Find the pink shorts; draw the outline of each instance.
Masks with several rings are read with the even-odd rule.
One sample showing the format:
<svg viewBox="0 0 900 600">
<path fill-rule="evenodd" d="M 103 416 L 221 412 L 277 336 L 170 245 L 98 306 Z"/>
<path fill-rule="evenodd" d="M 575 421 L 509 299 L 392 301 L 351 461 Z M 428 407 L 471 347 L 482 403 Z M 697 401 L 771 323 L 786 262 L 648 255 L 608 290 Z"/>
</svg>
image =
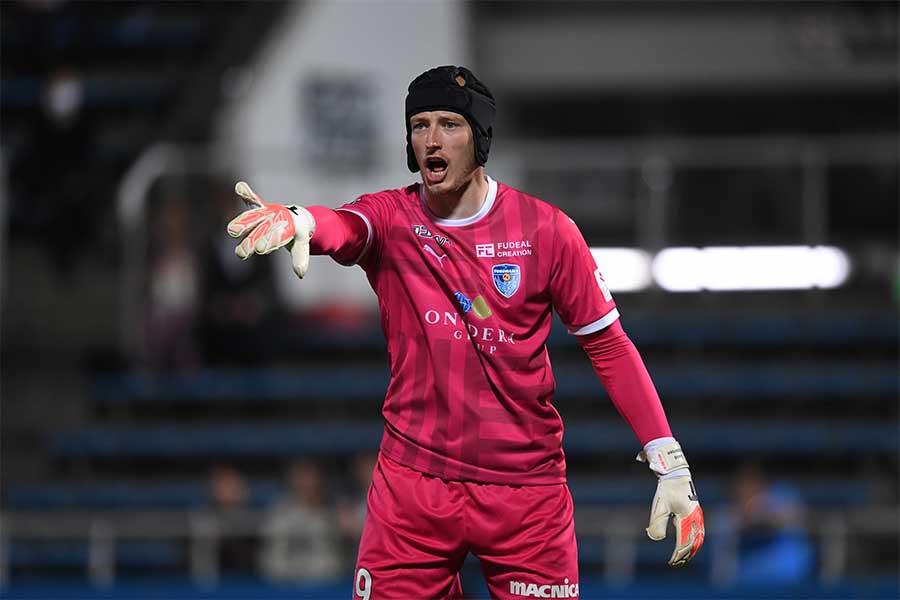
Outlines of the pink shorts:
<svg viewBox="0 0 900 600">
<path fill-rule="evenodd" d="M 500 599 L 541 598 L 578 598 L 577 553 L 571 494 L 565 484 L 538 486 L 515 486 L 449 481 L 417 472 L 380 454 L 368 496 L 368 509 L 356 566 L 354 598 L 361 600 L 410 600 L 462 598 L 459 571 L 468 552 L 479 558 L 491 597 Z"/>
</svg>

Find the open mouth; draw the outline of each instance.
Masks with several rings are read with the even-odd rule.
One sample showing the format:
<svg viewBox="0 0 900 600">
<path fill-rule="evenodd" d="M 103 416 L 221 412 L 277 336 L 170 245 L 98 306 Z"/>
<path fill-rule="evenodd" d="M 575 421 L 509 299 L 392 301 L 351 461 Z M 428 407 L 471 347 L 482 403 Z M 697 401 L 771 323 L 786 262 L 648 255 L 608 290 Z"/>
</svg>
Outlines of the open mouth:
<svg viewBox="0 0 900 600">
<path fill-rule="evenodd" d="M 437 157 L 433 157 L 426 159 L 426 166 L 429 171 L 434 174 L 437 175 L 443 174 L 447 168 L 447 161 Z"/>
</svg>

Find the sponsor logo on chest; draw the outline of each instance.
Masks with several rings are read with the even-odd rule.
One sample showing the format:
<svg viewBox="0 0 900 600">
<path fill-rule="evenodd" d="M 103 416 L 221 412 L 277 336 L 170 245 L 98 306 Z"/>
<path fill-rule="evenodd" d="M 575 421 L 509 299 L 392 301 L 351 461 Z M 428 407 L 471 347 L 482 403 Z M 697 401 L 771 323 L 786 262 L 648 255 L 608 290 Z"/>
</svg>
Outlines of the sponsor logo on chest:
<svg viewBox="0 0 900 600">
<path fill-rule="evenodd" d="M 498 327 L 479 326 L 474 323 L 467 322 L 461 314 L 455 311 L 428 309 L 423 314 L 424 323 L 431 327 L 438 328 L 449 334 L 453 340 L 466 340 L 475 344 L 476 349 L 485 354 L 493 354 L 505 347 L 516 344 L 515 334 Z M 480 319 L 486 319 L 491 316 L 491 311 L 482 296 L 477 296 L 473 301 L 460 292 L 456 292 L 455 297 L 464 313 L 472 312 Z"/>
<path fill-rule="evenodd" d="M 496 258 L 530 256 L 534 254 L 533 246 L 530 240 L 513 241 L 494 242 L 475 245 L 476 257 L 481 258 Z"/>
<path fill-rule="evenodd" d="M 434 234 L 424 225 L 415 224 L 410 227 L 416 236 L 433 239 L 441 247 L 452 245 L 452 241 L 444 236 Z"/>
</svg>

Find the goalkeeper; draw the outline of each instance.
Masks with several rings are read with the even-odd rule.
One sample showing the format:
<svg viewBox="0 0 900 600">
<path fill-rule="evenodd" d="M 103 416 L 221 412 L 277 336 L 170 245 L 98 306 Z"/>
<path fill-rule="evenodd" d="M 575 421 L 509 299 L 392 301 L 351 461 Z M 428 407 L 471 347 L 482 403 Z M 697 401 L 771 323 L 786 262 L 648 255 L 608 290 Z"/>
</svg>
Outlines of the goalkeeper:
<svg viewBox="0 0 900 600">
<path fill-rule="evenodd" d="M 251 208 L 227 225 L 232 237 L 246 236 L 235 250 L 242 259 L 288 247 L 297 276 L 305 276 L 311 254 L 329 255 L 342 264 L 361 266 L 377 296 L 390 360 L 391 378 L 383 406 L 385 427 L 368 503 L 356 567 L 354 596 L 363 600 L 461 597 L 459 570 L 468 552 L 478 557 L 493 598 L 575 598 L 580 596 L 572 501 L 566 483 L 566 463 L 562 449 L 563 423 L 551 402 L 555 386 L 546 345 L 554 308 L 587 354 L 616 407 L 644 448 L 639 455 L 659 479 L 646 534 L 655 541 L 665 538 L 668 523 L 674 518 L 675 546 L 669 565 L 683 566 L 698 552 L 704 540 L 704 521 L 686 459 L 672 433 L 657 394 L 641 358 L 620 324 L 618 309 L 577 225 L 557 208 L 487 177 L 484 170 L 492 139 L 496 103 L 489 89 L 464 67 L 443 66 L 426 71 L 411 82 L 405 104 L 408 168 L 421 174 L 420 184 L 364 195 L 338 209 L 267 204 L 241 181 L 236 190 Z"/>
</svg>

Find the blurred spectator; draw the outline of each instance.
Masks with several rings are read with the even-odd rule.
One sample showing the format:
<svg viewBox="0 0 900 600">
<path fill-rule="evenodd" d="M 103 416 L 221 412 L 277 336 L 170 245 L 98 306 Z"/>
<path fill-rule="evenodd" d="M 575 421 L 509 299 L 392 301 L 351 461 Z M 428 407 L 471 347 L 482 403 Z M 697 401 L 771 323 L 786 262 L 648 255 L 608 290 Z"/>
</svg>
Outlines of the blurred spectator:
<svg viewBox="0 0 900 600">
<path fill-rule="evenodd" d="M 249 488 L 242 474 L 230 466 L 217 466 L 211 471 L 209 480 L 212 509 L 215 515 L 219 529 L 218 557 L 220 570 L 225 573 L 237 573 L 248 574 L 256 572 L 257 538 L 252 528 L 253 522 L 248 510 L 249 498 Z"/>
<path fill-rule="evenodd" d="M 202 336 L 206 359 L 213 365 L 234 362 L 242 365 L 257 364 L 265 360 L 267 348 L 271 341 L 259 335 L 265 320 L 272 318 L 277 308 L 275 300 L 277 296 L 271 272 L 271 260 L 240 260 L 234 253 L 235 241 L 224 233 L 224 226 L 243 205 L 230 186 L 217 186 L 213 191 L 209 232 L 203 258 L 203 309 Z"/>
<path fill-rule="evenodd" d="M 157 369 L 181 369 L 199 366 L 200 356 L 196 335 L 199 296 L 198 267 L 190 236 L 191 218 L 189 205 L 177 199 L 168 199 L 161 208 L 151 244 L 151 263 L 150 267 L 147 330 L 147 358 L 150 367 Z"/>
<path fill-rule="evenodd" d="M 334 512 L 327 504 L 323 479 L 320 467 L 311 461 L 301 460 L 290 465 L 287 477 L 288 494 L 272 508 L 264 527 L 264 546 L 261 558 L 263 572 L 271 579 L 283 582 L 305 583 L 335 579 L 340 572 L 341 562 L 339 543 Z"/>
<path fill-rule="evenodd" d="M 377 457 L 369 452 L 354 457 L 351 470 L 352 477 L 351 486 L 338 503 L 337 512 L 338 525 L 343 541 L 344 550 L 349 562 L 355 561 L 359 542 L 366 515 L 367 505 L 367 495 L 372 479 Z"/>
<path fill-rule="evenodd" d="M 89 168 L 94 138 L 94 127 L 83 115 L 85 85 L 81 72 L 71 67 L 55 66 L 44 80 L 40 106 L 30 117 L 25 149 L 12 167 L 13 199 L 10 210 L 16 230 L 37 236 L 50 251 L 59 276 L 69 275 L 75 260 L 83 257 L 94 237 L 94 212 L 105 200 L 106 186 L 96 179 L 96 170 Z"/>
<path fill-rule="evenodd" d="M 805 505 L 800 495 L 787 484 L 769 482 L 760 467 L 752 465 L 741 469 L 735 479 L 733 489 L 734 505 L 722 527 L 721 533 L 731 547 L 732 553 L 714 552 L 719 561 L 713 560 L 714 574 L 725 583 L 748 585 L 782 585 L 802 582 L 812 577 L 814 568 L 814 551 L 805 526 Z M 722 557 L 729 555 L 734 556 L 734 563 L 723 568 Z"/>
</svg>

